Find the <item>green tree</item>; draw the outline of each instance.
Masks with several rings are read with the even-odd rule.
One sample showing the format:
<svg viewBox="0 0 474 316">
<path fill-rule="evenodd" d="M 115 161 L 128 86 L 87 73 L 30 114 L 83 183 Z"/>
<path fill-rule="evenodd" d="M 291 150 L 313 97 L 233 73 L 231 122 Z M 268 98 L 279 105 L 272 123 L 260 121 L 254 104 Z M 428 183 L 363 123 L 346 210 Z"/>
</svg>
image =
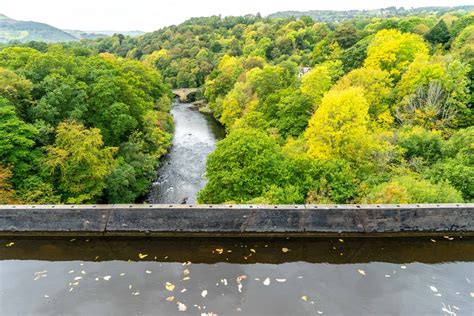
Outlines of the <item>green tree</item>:
<svg viewBox="0 0 474 316">
<path fill-rule="evenodd" d="M 21 179 L 27 175 L 31 168 L 34 157 L 33 149 L 35 144 L 34 139 L 37 133 L 36 129 L 31 125 L 26 123 L 19 118 L 18 117 L 13 106 L 4 98 L 0 97 L 0 160 L 4 166 L 10 167 L 13 174 L 13 181 L 17 183 L 21 181 Z"/>
<path fill-rule="evenodd" d="M 271 137 L 262 131 L 251 129 L 235 129 L 223 140 L 218 144 L 215 152 L 209 155 L 207 163 L 206 176 L 209 181 L 205 188 L 198 195 L 198 199 L 200 203 L 223 203 L 229 201 L 233 201 L 240 203 L 247 201 L 260 196 L 270 185 L 274 184 L 279 185 L 284 179 L 286 174 L 285 167 L 285 162 L 277 142 Z"/>
<path fill-rule="evenodd" d="M 446 24 L 444 20 L 442 18 L 426 35 L 425 33 L 425 38 L 430 42 L 436 45 L 439 44 L 443 44 L 447 43 L 450 39 L 450 33 Z"/>
</svg>

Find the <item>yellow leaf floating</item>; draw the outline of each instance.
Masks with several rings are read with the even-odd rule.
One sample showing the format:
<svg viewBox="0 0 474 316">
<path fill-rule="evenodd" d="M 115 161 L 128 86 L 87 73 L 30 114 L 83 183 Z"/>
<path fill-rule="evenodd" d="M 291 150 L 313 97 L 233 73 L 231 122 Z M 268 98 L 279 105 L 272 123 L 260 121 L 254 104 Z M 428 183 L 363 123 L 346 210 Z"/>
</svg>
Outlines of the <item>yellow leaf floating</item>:
<svg viewBox="0 0 474 316">
<path fill-rule="evenodd" d="M 344 243 L 344 240 L 342 239 L 338 239 L 339 242 Z"/>
<path fill-rule="evenodd" d="M 166 298 L 166 301 L 171 302 L 174 300 L 174 296 L 170 296 Z"/>
<path fill-rule="evenodd" d="M 184 275 L 189 275 L 190 273 L 189 269 L 185 269 L 183 272 Z"/>
<path fill-rule="evenodd" d="M 358 271 L 360 274 L 365 276 L 366 274 L 367 273 L 363 270 L 359 269 Z"/>
<path fill-rule="evenodd" d="M 300 298 L 304 301 L 307 301 L 308 299 L 308 297 L 307 296 L 303 296 Z"/>
<path fill-rule="evenodd" d="M 254 249 L 250 249 L 251 252 L 256 253 L 256 250 Z"/>
<path fill-rule="evenodd" d="M 288 248 L 284 247 L 280 250 L 284 253 L 286 253 L 290 251 Z"/>
<path fill-rule="evenodd" d="M 225 249 L 220 248 L 216 248 L 218 249 L 215 249 L 215 252 L 219 253 L 217 254 L 222 254 L 224 250 Z"/>
<path fill-rule="evenodd" d="M 6 244 L 6 247 L 11 247 L 16 243 L 13 242 L 9 242 L 11 243 Z"/>
<path fill-rule="evenodd" d="M 176 286 L 169 282 L 166 282 L 165 287 L 168 291 L 173 291 L 175 287 Z"/>
<path fill-rule="evenodd" d="M 140 259 L 143 259 L 147 257 L 149 255 L 147 254 L 138 253 L 140 254 L 138 255 Z"/>
</svg>

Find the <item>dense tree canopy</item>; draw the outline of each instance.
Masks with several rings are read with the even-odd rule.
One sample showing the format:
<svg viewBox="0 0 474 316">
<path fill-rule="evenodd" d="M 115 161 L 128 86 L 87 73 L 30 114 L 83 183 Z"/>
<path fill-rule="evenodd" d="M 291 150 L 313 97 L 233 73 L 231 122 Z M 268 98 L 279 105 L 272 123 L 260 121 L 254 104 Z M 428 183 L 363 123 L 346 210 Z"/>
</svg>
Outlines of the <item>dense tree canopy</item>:
<svg viewBox="0 0 474 316">
<path fill-rule="evenodd" d="M 163 82 L 158 72 L 138 61 L 123 59 L 110 54 L 99 55 L 90 50 L 77 51 L 58 45 L 47 45 L 43 52 L 31 48 L 23 47 L 6 47 L 0 51 L 0 154 L 2 181 L 1 187 L 12 194 L 17 202 L 34 203 L 60 203 L 132 202 L 147 191 L 159 158 L 170 145 L 172 121 L 168 113 L 170 108 L 169 89 Z M 122 187 L 128 194 L 117 188 L 119 179 L 133 179 L 133 183 Z"/>
<path fill-rule="evenodd" d="M 170 145 L 171 129 L 169 87 L 198 87 L 215 118 L 225 126 L 227 135 L 209 157 L 206 176 L 209 182 L 199 195 L 199 201 L 205 203 L 413 203 L 473 201 L 474 183 L 473 137 L 474 107 L 474 15 L 461 10 L 447 13 L 422 12 L 418 14 L 384 17 L 360 16 L 337 22 L 316 22 L 309 18 L 263 18 L 259 16 L 194 18 L 137 38 L 117 36 L 60 45 L 32 43 L 17 47 L 5 46 L 0 51 L 0 191 L 9 200 L 32 202 L 130 202 L 146 192 L 159 159 Z"/>
</svg>

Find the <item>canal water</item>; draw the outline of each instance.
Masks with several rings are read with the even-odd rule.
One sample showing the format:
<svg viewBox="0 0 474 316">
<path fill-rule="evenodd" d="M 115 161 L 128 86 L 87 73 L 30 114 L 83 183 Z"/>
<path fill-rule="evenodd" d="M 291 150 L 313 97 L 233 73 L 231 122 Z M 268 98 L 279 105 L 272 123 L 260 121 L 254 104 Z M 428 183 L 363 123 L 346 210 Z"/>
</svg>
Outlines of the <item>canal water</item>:
<svg viewBox="0 0 474 316">
<path fill-rule="evenodd" d="M 474 239 L 445 236 L 432 238 L 376 239 L 372 238 L 286 239 L 209 239 L 203 238 L 179 239 L 0 239 L 0 315 L 227 315 L 428 315 L 474 315 Z"/>
<path fill-rule="evenodd" d="M 188 103 L 181 103 L 177 102 L 174 106 L 171 112 L 174 118 L 175 125 L 175 129 L 171 147 L 169 153 L 161 160 L 161 164 L 158 170 L 158 179 L 153 183 L 151 191 L 148 198 L 149 203 L 156 204 L 181 203 L 185 198 L 188 204 L 194 204 L 196 201 L 196 194 L 205 186 L 206 182 L 204 177 L 206 164 L 206 159 L 209 154 L 214 151 L 216 142 L 220 139 L 224 137 L 224 130 L 214 118 L 210 115 L 202 113 L 194 106 Z"/>
</svg>

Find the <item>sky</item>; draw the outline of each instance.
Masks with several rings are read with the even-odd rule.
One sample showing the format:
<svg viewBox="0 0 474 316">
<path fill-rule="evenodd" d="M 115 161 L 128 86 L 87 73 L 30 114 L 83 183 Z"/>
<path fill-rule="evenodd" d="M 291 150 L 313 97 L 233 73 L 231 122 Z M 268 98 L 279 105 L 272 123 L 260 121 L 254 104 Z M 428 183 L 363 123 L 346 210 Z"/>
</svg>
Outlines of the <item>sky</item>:
<svg viewBox="0 0 474 316">
<path fill-rule="evenodd" d="M 231 15 L 242 15 L 252 13 L 259 13 L 266 15 L 279 11 L 328 10 L 374 9 L 392 6 L 408 8 L 426 6 L 448 6 L 472 4 L 472 0 L 332 0 L 232 0 L 94 0 L 0 0 L 0 13 L 8 16 L 13 19 L 42 22 L 64 29 L 82 30 L 86 31 L 101 30 L 131 31 L 133 30 L 152 31 L 168 25 L 178 24 L 191 17 L 218 15 L 226 16 Z"/>
</svg>

